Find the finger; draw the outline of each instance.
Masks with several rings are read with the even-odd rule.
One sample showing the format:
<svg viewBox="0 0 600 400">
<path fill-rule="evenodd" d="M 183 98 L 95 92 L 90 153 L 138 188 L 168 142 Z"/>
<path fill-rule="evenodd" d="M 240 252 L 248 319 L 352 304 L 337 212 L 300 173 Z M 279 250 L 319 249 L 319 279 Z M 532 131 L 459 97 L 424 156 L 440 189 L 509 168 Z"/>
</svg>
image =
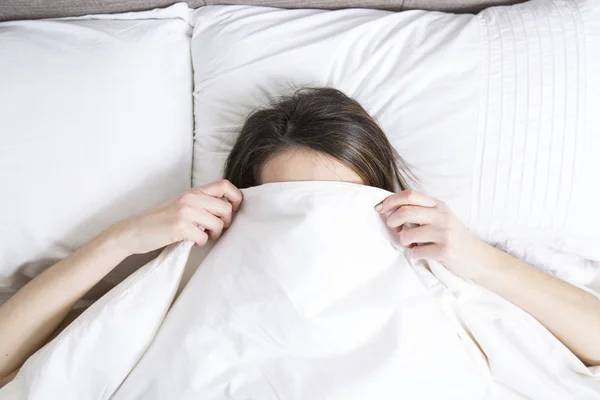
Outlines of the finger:
<svg viewBox="0 0 600 400">
<path fill-rule="evenodd" d="M 208 239 L 208 234 L 204 231 L 196 226 L 191 225 L 189 229 L 185 231 L 185 240 L 190 240 L 194 242 L 198 246 L 203 246 L 207 243 Z"/>
<path fill-rule="evenodd" d="M 181 196 L 181 201 L 187 205 L 193 207 L 199 211 L 205 210 L 222 219 L 224 223 L 225 228 L 229 227 L 231 223 L 233 205 L 226 201 L 200 192 L 200 193 L 191 191 Z"/>
<path fill-rule="evenodd" d="M 203 227 L 208 234 L 209 238 L 214 240 L 218 238 L 221 234 L 224 228 L 224 221 L 205 210 L 198 211 L 198 217 L 194 218 L 194 222 L 199 226 Z"/>
<path fill-rule="evenodd" d="M 391 229 L 397 228 L 406 223 L 415 223 L 421 225 L 431 224 L 434 221 L 437 210 L 430 207 L 404 205 L 391 213 L 386 219 L 386 223 Z"/>
<path fill-rule="evenodd" d="M 438 201 L 420 192 L 408 189 L 389 196 L 377 205 L 375 207 L 376 210 L 381 213 L 387 212 L 397 208 L 403 205 L 416 205 L 424 207 L 434 207 L 437 205 Z"/>
<path fill-rule="evenodd" d="M 428 243 L 435 243 L 439 242 L 441 235 L 438 229 L 431 225 L 425 225 L 421 226 L 409 228 L 404 227 L 400 233 L 400 242 L 403 246 L 407 247 L 413 244 Z"/>
<path fill-rule="evenodd" d="M 218 238 L 221 234 L 224 227 L 224 221 L 204 209 L 198 209 L 186 204 L 184 205 L 178 205 L 175 209 L 175 221 L 178 221 L 176 226 L 183 227 L 181 230 L 185 230 L 187 226 L 191 224 L 197 226 L 204 228 L 207 232 L 209 238 L 214 239 Z"/>
<path fill-rule="evenodd" d="M 219 181 L 213 182 L 198 188 L 202 192 L 211 196 L 218 198 L 225 197 L 232 205 L 234 210 L 238 210 L 242 201 L 243 196 L 241 191 L 231 183 L 227 180 L 224 179 Z"/>
<path fill-rule="evenodd" d="M 410 256 L 414 259 L 426 259 L 435 260 L 438 258 L 439 250 L 439 245 L 435 244 L 423 244 L 407 249 Z"/>
<path fill-rule="evenodd" d="M 234 208 L 233 204 L 224 200 L 213 197 L 207 196 L 203 198 L 205 210 L 223 220 L 225 229 L 228 228 L 231 224 L 233 208 Z"/>
</svg>

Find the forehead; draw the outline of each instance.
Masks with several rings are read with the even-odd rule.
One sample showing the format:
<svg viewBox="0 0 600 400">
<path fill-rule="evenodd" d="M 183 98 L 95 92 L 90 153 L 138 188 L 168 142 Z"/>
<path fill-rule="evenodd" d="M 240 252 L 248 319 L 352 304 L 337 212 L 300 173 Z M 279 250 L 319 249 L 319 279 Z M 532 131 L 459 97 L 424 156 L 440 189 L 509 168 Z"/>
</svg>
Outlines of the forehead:
<svg viewBox="0 0 600 400">
<path fill-rule="evenodd" d="M 260 183 L 265 183 L 295 181 L 341 181 L 362 184 L 361 178 L 351 169 L 336 159 L 325 154 L 314 150 L 294 148 L 280 152 L 269 158 L 262 167 Z"/>
</svg>

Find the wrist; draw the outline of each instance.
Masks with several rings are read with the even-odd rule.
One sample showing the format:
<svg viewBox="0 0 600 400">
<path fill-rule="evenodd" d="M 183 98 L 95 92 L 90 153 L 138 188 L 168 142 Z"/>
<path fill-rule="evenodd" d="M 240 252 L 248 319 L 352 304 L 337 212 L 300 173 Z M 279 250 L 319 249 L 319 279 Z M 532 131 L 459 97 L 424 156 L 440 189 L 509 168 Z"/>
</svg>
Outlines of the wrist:
<svg viewBox="0 0 600 400">
<path fill-rule="evenodd" d="M 101 233 L 94 239 L 90 243 L 94 245 L 98 250 L 108 255 L 118 263 L 122 261 L 127 257 L 133 254 L 128 248 L 121 232 L 117 225 L 114 225 Z"/>
<path fill-rule="evenodd" d="M 486 287 L 488 282 L 497 278 L 499 270 L 503 264 L 507 264 L 502 259 L 506 254 L 493 246 L 479 240 L 475 253 L 476 254 L 474 258 L 478 266 L 477 270 L 471 278 L 475 282 Z"/>
</svg>

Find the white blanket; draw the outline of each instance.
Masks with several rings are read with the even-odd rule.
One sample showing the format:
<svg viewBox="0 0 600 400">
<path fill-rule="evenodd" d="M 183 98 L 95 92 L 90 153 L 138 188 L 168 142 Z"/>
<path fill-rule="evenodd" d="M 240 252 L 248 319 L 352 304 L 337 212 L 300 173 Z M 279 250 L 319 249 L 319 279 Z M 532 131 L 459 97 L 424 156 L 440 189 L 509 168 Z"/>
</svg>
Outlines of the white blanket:
<svg viewBox="0 0 600 400">
<path fill-rule="evenodd" d="M 531 316 L 488 291 L 451 274 L 437 263 L 417 262 L 406 258 L 403 250 L 372 207 L 390 193 L 383 190 L 353 184 L 324 182 L 295 182 L 270 184 L 244 190 L 244 203 L 235 220 L 178 297 L 146 352 L 127 376 L 120 367 L 101 371 L 95 363 L 97 355 L 115 352 L 112 340 L 121 330 L 123 334 L 144 326 L 135 313 L 112 313 L 111 334 L 102 334 L 106 324 L 98 324 L 94 349 L 80 345 L 82 328 L 79 320 L 42 351 L 47 355 L 25 365 L 16 380 L 0 393 L 0 398 L 29 398 L 160 399 L 433 399 L 597 399 L 600 395 L 600 370 L 585 367 L 574 355 Z M 153 268 L 180 277 L 190 243 L 168 249 L 173 268 L 167 262 Z M 163 295 L 164 301 L 138 305 L 147 314 L 163 315 L 168 295 Z M 77 370 L 55 369 L 75 357 L 88 359 Z M 139 289 L 155 275 L 142 268 L 136 280 Z M 95 390 L 104 379 L 123 381 L 116 391 L 113 386 Z M 70 343 L 66 350 L 50 356 L 57 341 Z M 121 300 L 110 292 L 104 300 L 104 306 Z M 93 323 L 93 313 L 101 315 L 101 305 L 87 315 L 87 326 Z M 175 279 L 167 279 L 164 290 L 173 294 Z M 149 294 L 137 289 L 140 298 L 147 299 Z M 128 350 L 121 345 L 117 350 L 126 355 Z M 158 293 L 155 277 L 151 288 Z M 30 393 L 46 393 L 45 398 Z"/>
</svg>

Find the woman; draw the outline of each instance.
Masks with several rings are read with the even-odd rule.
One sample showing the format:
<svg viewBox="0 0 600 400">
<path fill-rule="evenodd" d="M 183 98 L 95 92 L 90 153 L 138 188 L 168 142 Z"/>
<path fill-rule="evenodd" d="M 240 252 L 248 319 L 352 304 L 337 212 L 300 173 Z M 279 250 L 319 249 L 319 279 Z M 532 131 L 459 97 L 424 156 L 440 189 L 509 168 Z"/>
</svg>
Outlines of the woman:
<svg viewBox="0 0 600 400">
<path fill-rule="evenodd" d="M 488 288 L 531 314 L 588 365 L 600 365 L 600 301 L 588 293 L 553 277 L 477 239 L 458 220 L 444 203 L 408 188 L 411 177 L 409 170 L 390 144 L 380 127 L 358 103 L 337 90 L 328 88 L 303 89 L 271 106 L 253 113 L 246 121 L 227 161 L 225 172 L 226 179 L 189 190 L 172 200 L 149 211 L 116 224 L 27 284 L 0 308 L 0 375 L 3 385 L 11 380 L 25 360 L 65 326 L 66 318 L 77 301 L 92 287 L 126 257 L 132 254 L 145 253 L 182 240 L 193 240 L 199 247 L 219 237 L 243 202 L 239 189 L 271 182 L 315 180 L 345 181 L 378 187 L 391 191 L 402 190 L 374 206 L 376 211 L 384 215 L 388 226 L 396 232 L 413 257 L 437 260 L 454 273 Z M 405 222 L 419 225 L 404 228 Z"/>
</svg>

